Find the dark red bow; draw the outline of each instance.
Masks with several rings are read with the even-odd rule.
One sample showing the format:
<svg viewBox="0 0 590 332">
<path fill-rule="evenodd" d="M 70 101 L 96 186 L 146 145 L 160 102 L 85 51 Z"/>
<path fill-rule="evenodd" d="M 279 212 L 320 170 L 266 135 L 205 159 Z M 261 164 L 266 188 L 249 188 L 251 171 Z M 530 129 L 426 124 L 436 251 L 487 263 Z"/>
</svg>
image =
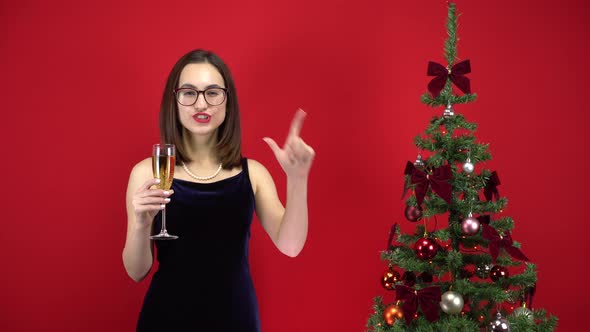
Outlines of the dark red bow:
<svg viewBox="0 0 590 332">
<path fill-rule="evenodd" d="M 470 79 L 464 76 L 464 75 L 471 72 L 470 64 L 470 60 L 465 60 L 452 66 L 450 70 L 438 63 L 430 61 L 428 63 L 427 76 L 437 76 L 431 80 L 428 85 L 428 89 L 435 98 L 439 96 L 449 78 L 463 93 L 471 93 L 470 86 Z"/>
<path fill-rule="evenodd" d="M 451 204 L 452 187 L 448 181 L 452 178 L 452 171 L 450 165 L 445 165 L 433 169 L 427 173 L 416 168 L 413 169 L 411 176 L 411 183 L 416 185 L 415 189 L 418 206 L 421 205 L 425 196 L 429 186 L 431 186 L 433 191 L 446 201 L 449 204 Z"/>
<path fill-rule="evenodd" d="M 490 215 L 481 215 L 477 217 L 477 219 L 480 223 L 481 224 L 489 224 L 490 222 Z"/>
<path fill-rule="evenodd" d="M 499 253 L 499 249 L 503 248 L 513 257 L 520 260 L 528 261 L 529 259 L 523 254 L 521 250 L 513 246 L 513 241 L 510 234 L 505 232 L 502 236 L 499 234 L 496 229 L 486 223 L 482 224 L 483 228 L 482 236 L 489 241 L 489 250 L 492 257 L 494 264 Z"/>
<path fill-rule="evenodd" d="M 432 286 L 417 291 L 405 285 L 396 285 L 395 292 L 396 290 L 396 300 L 404 301 L 402 308 L 403 313 L 407 324 L 410 324 L 419 306 L 426 319 L 431 322 L 436 321 L 439 317 L 439 303 L 441 299 L 441 291 L 439 286 Z"/>
<path fill-rule="evenodd" d="M 415 167 L 413 163 L 409 161 L 408 160 L 404 171 L 404 175 L 410 175 L 412 174 Z M 405 182 L 402 194 L 402 200 L 405 195 L 406 195 L 408 188 L 408 187 Z"/>
<path fill-rule="evenodd" d="M 496 171 L 493 171 L 490 178 L 487 182 L 486 186 L 484 190 L 484 195 L 487 200 L 490 201 L 494 198 L 497 200 L 499 199 L 499 192 L 497 188 L 497 186 L 501 184 L 498 176 Z"/>
<path fill-rule="evenodd" d="M 535 294 L 536 290 L 536 282 L 532 287 L 528 287 L 525 291 L 525 301 L 528 305 L 528 308 L 532 310 L 533 306 L 533 298 Z"/>
</svg>

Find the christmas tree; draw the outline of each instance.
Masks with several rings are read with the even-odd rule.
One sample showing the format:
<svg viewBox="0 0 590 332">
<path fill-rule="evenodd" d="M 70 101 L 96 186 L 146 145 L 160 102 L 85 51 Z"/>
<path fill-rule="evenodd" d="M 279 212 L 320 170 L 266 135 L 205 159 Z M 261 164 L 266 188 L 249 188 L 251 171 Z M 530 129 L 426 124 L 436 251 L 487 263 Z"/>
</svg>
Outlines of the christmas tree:
<svg viewBox="0 0 590 332">
<path fill-rule="evenodd" d="M 448 37 L 443 50 L 449 66 L 428 62 L 428 76 L 434 76 L 428 85 L 428 92 L 421 97 L 421 101 L 430 106 L 444 109 L 441 115 L 433 117 L 424 133 L 413 140 L 420 152 L 414 163 L 408 161 L 405 170 L 405 182 L 402 200 L 406 198 L 405 218 L 417 224 L 414 234 L 402 234 L 396 224 L 392 226 L 386 249 L 380 257 L 389 264 L 380 281 L 387 292 L 395 292 L 395 301 L 385 304 L 381 296 L 375 297 L 374 312 L 367 321 L 368 331 L 422 331 L 553 331 L 557 324 L 557 318 L 546 313 L 543 309 L 533 308 L 532 303 L 537 278 L 536 269 L 510 235 L 516 222 L 502 213 L 508 200 L 500 195 L 498 188 L 500 181 L 497 172 L 479 168 L 477 164 L 491 159 L 487 144 L 477 143 L 474 134 L 476 125 L 467 121 L 463 115 L 454 113 L 453 105 L 475 102 L 477 96 L 471 92 L 470 82 L 467 76 L 471 71 L 469 59 L 457 63 L 457 17 L 455 4 L 449 3 L 447 27 Z M 448 216 L 447 228 L 437 222 Z"/>
</svg>

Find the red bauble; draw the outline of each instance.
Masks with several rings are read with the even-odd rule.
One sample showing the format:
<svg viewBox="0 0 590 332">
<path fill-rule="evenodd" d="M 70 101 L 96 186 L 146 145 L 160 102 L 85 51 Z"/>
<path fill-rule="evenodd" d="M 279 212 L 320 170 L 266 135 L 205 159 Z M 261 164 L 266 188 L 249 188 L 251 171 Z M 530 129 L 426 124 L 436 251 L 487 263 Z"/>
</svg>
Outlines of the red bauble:
<svg viewBox="0 0 590 332">
<path fill-rule="evenodd" d="M 400 320 L 403 319 L 403 315 L 402 311 L 400 307 L 394 304 L 390 304 L 384 309 L 383 314 L 383 318 L 388 325 L 392 326 L 396 320 Z"/>
<path fill-rule="evenodd" d="M 394 290 L 395 286 L 395 282 L 396 282 L 400 280 L 400 273 L 392 269 L 389 269 L 389 270 L 385 272 L 381 280 L 381 283 L 383 287 L 387 290 Z"/>
<path fill-rule="evenodd" d="M 429 238 L 421 238 L 415 243 L 414 248 L 416 254 L 419 258 L 427 260 L 427 259 L 431 259 L 435 257 L 440 247 L 437 242 L 433 239 Z"/>
<path fill-rule="evenodd" d="M 502 266 L 496 265 L 491 269 L 490 274 L 490 276 L 491 280 L 495 282 L 501 279 L 507 279 L 509 276 L 509 272 L 507 268 Z"/>
<path fill-rule="evenodd" d="M 405 213 L 405 215 L 406 219 L 412 222 L 416 222 L 422 218 L 422 212 L 420 208 L 416 206 L 406 206 Z"/>
</svg>

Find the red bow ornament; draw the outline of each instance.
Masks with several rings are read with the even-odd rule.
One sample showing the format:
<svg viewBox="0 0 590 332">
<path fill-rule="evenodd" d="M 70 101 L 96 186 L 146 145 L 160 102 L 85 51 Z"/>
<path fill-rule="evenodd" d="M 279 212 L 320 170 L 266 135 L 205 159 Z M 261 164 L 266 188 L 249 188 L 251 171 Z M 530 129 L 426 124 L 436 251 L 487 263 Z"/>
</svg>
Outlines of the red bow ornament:
<svg viewBox="0 0 590 332">
<path fill-rule="evenodd" d="M 490 178 L 487 182 L 484 191 L 484 195 L 487 200 L 490 201 L 494 198 L 497 200 L 499 199 L 499 192 L 497 188 L 497 186 L 501 184 L 498 175 L 496 171 L 492 171 Z"/>
<path fill-rule="evenodd" d="M 470 86 L 470 79 L 464 76 L 464 75 L 471 72 L 470 64 L 470 60 L 465 60 L 454 65 L 449 69 L 436 62 L 428 61 L 427 76 L 436 76 L 428 83 L 428 89 L 435 98 L 439 96 L 449 78 L 463 93 L 471 93 Z"/>
<path fill-rule="evenodd" d="M 513 241 L 510 234 L 505 232 L 502 236 L 499 234 L 496 229 L 486 223 L 482 224 L 483 228 L 482 235 L 485 239 L 489 240 L 489 250 L 492 257 L 494 264 L 499 253 L 500 248 L 504 248 L 511 256 L 517 259 L 527 261 L 529 260 L 522 252 L 521 250 L 513 246 Z"/>
<path fill-rule="evenodd" d="M 429 186 L 431 187 L 433 191 L 446 201 L 449 204 L 451 204 L 452 187 L 449 181 L 452 176 L 452 171 L 450 165 L 444 165 L 440 167 L 426 170 L 426 172 L 419 170 L 421 169 L 414 168 L 411 175 L 411 184 L 416 184 L 415 191 L 418 205 L 421 205 L 425 196 Z"/>
<path fill-rule="evenodd" d="M 431 322 L 438 320 L 439 316 L 439 303 L 441 299 L 441 292 L 439 286 L 432 286 L 417 291 L 405 285 L 396 285 L 395 292 L 396 290 L 396 301 L 400 300 L 404 302 L 402 306 L 402 311 L 407 324 L 410 324 L 419 307 L 427 320 Z"/>
</svg>

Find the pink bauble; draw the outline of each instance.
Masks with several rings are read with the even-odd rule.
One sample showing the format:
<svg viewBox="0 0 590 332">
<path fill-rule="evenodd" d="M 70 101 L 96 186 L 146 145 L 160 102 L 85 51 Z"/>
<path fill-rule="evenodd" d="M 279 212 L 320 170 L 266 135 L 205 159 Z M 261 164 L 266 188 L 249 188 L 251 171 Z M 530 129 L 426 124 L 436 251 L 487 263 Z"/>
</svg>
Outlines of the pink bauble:
<svg viewBox="0 0 590 332">
<path fill-rule="evenodd" d="M 478 233 L 480 229 L 480 223 L 476 218 L 472 217 L 466 217 L 461 223 L 461 229 L 464 235 L 474 235 Z"/>
</svg>

